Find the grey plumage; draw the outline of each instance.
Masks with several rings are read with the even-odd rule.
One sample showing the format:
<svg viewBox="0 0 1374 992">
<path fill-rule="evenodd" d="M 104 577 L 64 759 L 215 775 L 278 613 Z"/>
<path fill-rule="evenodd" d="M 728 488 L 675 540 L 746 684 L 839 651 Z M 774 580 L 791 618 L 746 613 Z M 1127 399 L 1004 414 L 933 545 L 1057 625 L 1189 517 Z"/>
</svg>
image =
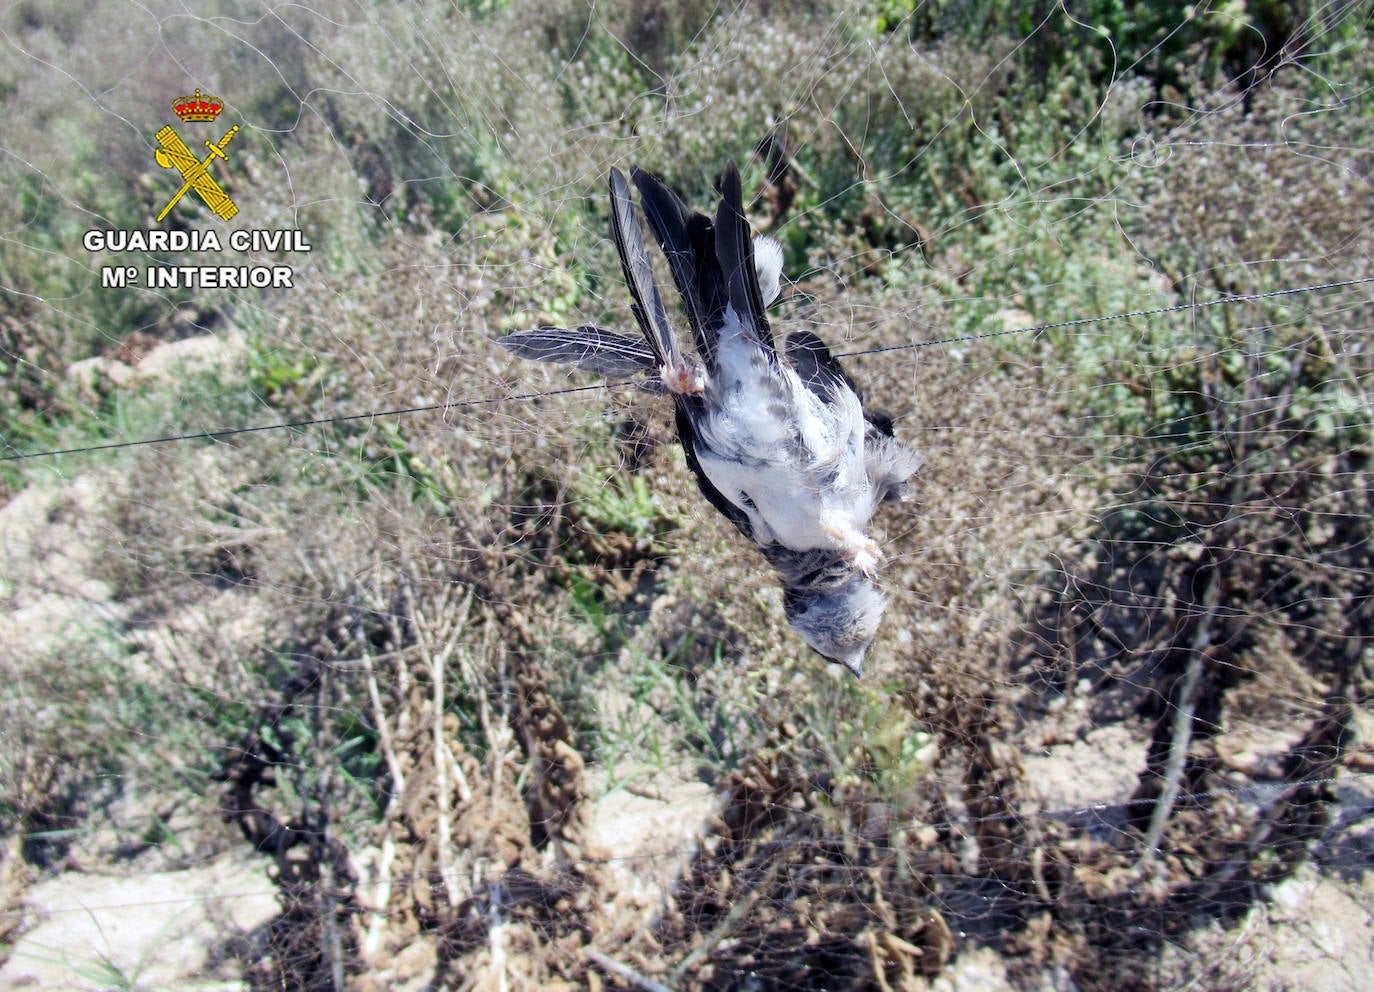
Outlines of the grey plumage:
<svg viewBox="0 0 1374 992">
<path fill-rule="evenodd" d="M 679 345 L 657 287 L 627 181 L 618 170 L 611 170 L 612 231 L 642 339 L 587 325 L 570 332 L 548 327 L 506 336 L 499 342 L 522 357 L 563 363 L 613 377 L 640 375 L 673 397 L 678 432 L 689 466 L 706 498 L 756 545 L 783 580 L 785 613 L 791 626 L 814 650 L 858 675 L 886 605 L 874 578 L 881 553 L 864 531 L 878 503 L 907 499 L 907 481 L 919 463 L 916 454 L 896 440 L 890 418 L 864 408 L 857 386 L 814 332 L 795 329 L 778 350 L 765 310 L 780 290 L 781 250 L 773 241 L 750 238 L 738 172 L 731 163 L 721 181 L 721 195 L 714 218 L 692 212 L 660 180 L 635 168 L 631 173 L 648 223 L 668 262 L 695 345 L 695 356 L 686 356 Z"/>
</svg>

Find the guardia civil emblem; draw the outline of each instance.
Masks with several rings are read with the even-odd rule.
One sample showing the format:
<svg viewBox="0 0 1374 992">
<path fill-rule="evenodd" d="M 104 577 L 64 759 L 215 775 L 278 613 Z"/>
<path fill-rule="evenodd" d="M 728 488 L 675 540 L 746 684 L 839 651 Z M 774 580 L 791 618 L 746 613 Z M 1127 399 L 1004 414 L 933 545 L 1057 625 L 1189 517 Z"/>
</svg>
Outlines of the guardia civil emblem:
<svg viewBox="0 0 1374 992">
<path fill-rule="evenodd" d="M 161 222 L 188 191 L 194 191 L 212 212 L 227 221 L 237 214 L 238 207 L 210 173 L 216 159 L 229 160 L 225 149 L 240 127 L 234 124 L 217 143 L 207 139 L 203 142 L 209 153 L 203 160 L 192 151 L 171 126 L 166 126 L 157 132 L 156 139 L 160 146 L 155 153 L 156 162 L 165 169 L 175 169 L 183 181 L 181 186 L 156 217 L 157 222 Z M 217 97 L 204 94 L 197 88 L 193 96 L 181 97 L 173 103 L 173 110 L 184 123 L 213 123 L 224 108 L 224 102 Z"/>
</svg>

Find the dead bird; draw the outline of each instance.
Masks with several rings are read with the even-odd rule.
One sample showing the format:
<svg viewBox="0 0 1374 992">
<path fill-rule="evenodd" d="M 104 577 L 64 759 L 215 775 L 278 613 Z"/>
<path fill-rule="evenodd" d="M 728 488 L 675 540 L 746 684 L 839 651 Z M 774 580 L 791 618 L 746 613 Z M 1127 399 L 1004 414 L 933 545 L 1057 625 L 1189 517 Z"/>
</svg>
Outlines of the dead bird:
<svg viewBox="0 0 1374 992">
<path fill-rule="evenodd" d="M 879 503 L 908 499 L 908 480 L 919 465 L 918 455 L 895 438 L 891 418 L 864 407 L 861 392 L 823 342 L 809 329 L 793 328 L 778 349 L 765 311 L 781 288 L 782 251 L 770 238 L 750 237 L 738 171 L 732 162 L 725 170 L 714 218 L 691 211 L 661 180 L 637 168 L 630 173 L 650 228 L 665 256 L 687 318 L 695 354 L 686 354 L 674 334 L 656 283 L 629 185 L 620 170 L 611 169 L 612 233 L 642 337 L 635 337 L 590 325 L 520 331 L 498 339 L 503 346 L 525 358 L 566 364 L 611 377 L 640 376 L 643 385 L 673 398 L 677 429 L 689 466 L 707 500 L 756 545 L 782 578 L 787 622 L 811 648 L 858 676 L 887 603 L 875 579 L 881 552 L 865 531 Z"/>
</svg>

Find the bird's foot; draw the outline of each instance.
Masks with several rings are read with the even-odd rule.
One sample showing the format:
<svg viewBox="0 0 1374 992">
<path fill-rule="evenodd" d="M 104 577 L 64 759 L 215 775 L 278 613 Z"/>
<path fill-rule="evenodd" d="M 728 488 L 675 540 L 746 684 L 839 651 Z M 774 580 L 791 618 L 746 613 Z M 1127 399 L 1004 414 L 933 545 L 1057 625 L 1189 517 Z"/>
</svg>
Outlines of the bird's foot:
<svg viewBox="0 0 1374 992">
<path fill-rule="evenodd" d="M 664 385 L 670 392 L 680 395 L 698 395 L 705 391 L 705 374 L 700 367 L 684 361 L 676 364 L 665 364 L 661 370 L 661 379 Z"/>
<path fill-rule="evenodd" d="M 852 551 L 852 559 L 855 567 L 870 578 L 876 578 L 878 566 L 883 557 L 881 550 L 872 540 L 865 539 L 857 549 Z"/>
<path fill-rule="evenodd" d="M 824 526 L 827 534 L 835 544 L 836 548 L 847 556 L 855 567 L 871 578 L 876 578 L 878 564 L 883 559 L 883 554 L 876 542 L 854 529 L 828 521 Z"/>
</svg>

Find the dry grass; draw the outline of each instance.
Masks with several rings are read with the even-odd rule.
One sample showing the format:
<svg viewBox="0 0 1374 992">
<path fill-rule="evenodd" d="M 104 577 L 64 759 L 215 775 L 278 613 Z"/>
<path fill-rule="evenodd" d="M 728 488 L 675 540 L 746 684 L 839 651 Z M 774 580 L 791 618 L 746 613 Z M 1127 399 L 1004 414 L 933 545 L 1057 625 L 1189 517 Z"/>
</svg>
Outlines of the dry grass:
<svg viewBox="0 0 1374 992">
<path fill-rule="evenodd" d="M 71 140 L 40 167 L 26 166 L 46 136 L 34 68 L 10 51 L 3 66 L 5 179 L 25 192 L 0 210 L 6 443 L 31 449 L 217 427 L 426 407 L 409 414 L 33 463 L 3 477 L 11 523 L 33 510 L 34 549 L 14 555 L 0 591 L 17 622 L 56 596 L 51 578 L 71 566 L 98 622 L 30 649 L 6 644 L 0 698 L 16 748 L 0 764 L 6 900 L 34 871 L 80 857 L 83 830 L 112 794 L 196 803 L 198 851 L 247 842 L 272 860 L 284 912 L 238 964 L 253 988 L 590 987 L 924 989 L 978 945 L 996 948 L 1013 985 L 1069 981 L 1080 988 L 1167 988 L 1187 968 L 1163 950 L 1197 939 L 1197 973 L 1239 982 L 1212 939 L 1299 868 L 1335 805 L 1327 783 L 1368 748 L 1355 735 L 1369 692 L 1368 360 L 1361 340 L 1371 318 L 1361 293 L 1277 299 L 1072 330 L 861 355 L 847 361 L 924 457 L 914 501 L 879 517 L 892 605 L 862 684 L 834 679 L 781 624 L 781 603 L 760 558 L 706 509 L 677 450 L 666 411 L 633 388 L 556 394 L 583 381 L 520 364 L 491 343 L 510 327 L 593 321 L 628 325 L 618 272 L 605 237 L 604 170 L 634 161 L 665 172 L 696 201 L 726 155 L 745 162 L 758 226 L 774 230 L 799 278 L 777 320 L 809 323 L 841 353 L 1302 283 L 1364 276 L 1370 230 L 1365 110 L 1336 98 L 1363 76 L 1364 42 L 1332 27 L 1325 61 L 1290 68 L 1244 94 L 1203 71 L 1152 104 L 1159 79 L 1124 75 L 1109 92 L 1100 57 L 1054 74 L 1041 36 L 933 44 L 876 31 L 877 9 L 790 4 L 729 14 L 630 0 L 592 9 L 566 2 L 523 18 L 475 4 L 442 15 L 421 5 L 377 7 L 374 19 L 341 4 L 214 34 L 211 21 L 164 21 L 172 51 L 201 51 L 213 41 L 242 81 L 234 110 L 251 126 L 232 168 L 256 224 L 303 227 L 316 240 L 290 295 L 94 296 L 72 233 L 86 223 L 135 223 L 163 193 L 136 130 L 110 127 L 117 100 L 151 82 L 113 63 L 56 89 L 107 84 L 121 95 L 73 120 Z M 590 840 L 596 781 L 620 782 L 618 768 L 698 777 L 719 801 L 672 891 L 625 889 L 623 855 Z M 138 364 L 161 340 L 234 330 L 248 343 L 244 367 L 71 382 L 66 368 L 80 358 Z M 84 28 L 27 7 L 6 16 L 29 52 L 64 61 L 55 40 L 113 28 L 103 13 Z M 1085 782 L 1034 779 L 1085 751 L 1121 773 Z M 80 182 L 94 156 L 128 180 L 117 188 Z M 1067 814 L 1102 781 L 1104 809 Z"/>
</svg>

